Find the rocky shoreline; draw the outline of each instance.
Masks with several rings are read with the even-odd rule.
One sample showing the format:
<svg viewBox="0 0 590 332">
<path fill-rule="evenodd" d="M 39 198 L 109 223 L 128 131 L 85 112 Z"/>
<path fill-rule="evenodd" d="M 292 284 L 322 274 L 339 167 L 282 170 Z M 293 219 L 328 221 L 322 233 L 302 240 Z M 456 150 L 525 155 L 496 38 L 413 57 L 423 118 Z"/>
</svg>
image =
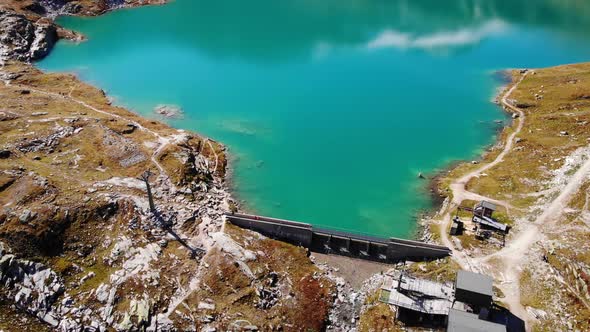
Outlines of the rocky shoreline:
<svg viewBox="0 0 590 332">
<path fill-rule="evenodd" d="M 32 0 L 28 1 L 6 0 L 0 7 L 0 65 L 8 60 L 16 60 L 24 62 L 31 62 L 42 59 L 49 54 L 56 42 L 60 39 L 67 39 L 80 41 L 85 38 L 76 32 L 64 29 L 54 23 L 54 19 L 62 15 L 93 16 L 100 15 L 117 9 L 149 5 L 158 5 L 165 4 L 167 0 L 111 0 L 89 1 L 81 0 L 77 1 L 55 0 L 46 0 L 40 1 Z"/>
<path fill-rule="evenodd" d="M 379 321 L 396 330 L 395 311 L 376 299 L 384 272 L 374 274 L 360 285 L 352 286 L 333 265 L 319 262 L 305 250 L 224 223 L 223 214 L 237 209 L 240 204 L 232 196 L 227 151 L 223 145 L 200 135 L 176 129 L 112 105 L 104 92 L 81 82 L 71 75 L 42 73 L 29 64 L 48 54 L 58 38 L 81 39 L 80 35 L 55 25 L 53 19 L 59 15 L 96 15 L 123 7 L 165 3 L 161 0 L 116 1 L 14 0 L 0 6 L 0 132 L 0 268 L 0 330 L 120 331 L 297 331 L 301 330 L 352 331 L 370 331 Z M 428 181 L 432 194 L 438 198 L 436 216 L 421 218 L 416 237 L 427 242 L 440 242 L 441 213 L 450 212 L 448 184 L 466 169 L 477 167 L 478 161 L 454 163 Z M 409 263 L 390 267 L 440 281 L 454 274 L 459 267 L 451 258 L 428 263 Z M 482 163 L 492 158 L 506 142 L 506 137 L 515 124 L 504 126 L 496 143 L 481 156 Z M 164 117 L 182 117 L 182 110 L 164 104 L 157 112 Z M 151 209 L 143 176 L 146 169 L 153 173 L 148 178 L 154 196 L 155 212 Z M 553 263 L 552 269 L 566 276 L 573 273 L 580 284 L 572 262 L 563 273 L 559 263 Z M 532 312 L 550 317 L 544 310 L 532 308 Z"/>
<path fill-rule="evenodd" d="M 220 145 L 184 132 L 167 129 L 158 132 L 145 126 L 150 124 L 123 117 L 124 113 L 109 113 L 108 116 L 120 117 L 129 123 L 118 133 L 107 127 L 93 128 L 92 122 L 102 120 L 88 113 L 95 107 L 89 106 L 82 117 L 51 118 L 51 112 L 32 112 L 28 109 L 15 111 L 13 121 L 24 117 L 41 118 L 36 130 L 42 132 L 49 129 L 53 134 L 46 136 L 40 135 L 32 142 L 24 145 L 15 141 L 2 141 L 2 150 L 8 152 L 3 160 L 3 202 L 14 208 L 5 208 L 0 215 L 0 236 L 3 242 L 0 261 L 0 280 L 5 286 L 3 297 L 13 299 L 15 305 L 51 325 L 65 331 L 78 330 L 85 326 L 102 330 L 115 324 L 118 316 L 113 311 L 115 299 L 112 295 L 133 274 L 160 273 L 146 267 L 149 261 L 157 258 L 170 241 L 178 240 L 189 249 L 189 256 L 207 252 L 209 248 L 215 246 L 212 234 L 221 232 L 222 214 L 228 211 L 232 200 L 224 184 L 225 165 L 218 155 L 225 149 Z M 53 169 L 58 172 L 62 163 L 57 160 L 67 157 L 61 152 L 60 146 L 75 146 L 76 136 L 100 129 L 104 145 L 118 144 L 119 148 L 107 148 L 116 163 L 101 162 L 96 170 L 82 170 L 86 152 L 81 144 L 76 150 L 72 172 L 87 176 L 85 172 L 101 173 L 101 167 L 122 175 L 91 182 L 84 191 L 71 187 L 56 174 L 41 175 L 40 168 L 28 161 L 32 152 L 32 161 L 52 160 Z M 84 261 L 88 256 L 99 257 L 95 245 L 114 248 L 103 259 L 106 268 L 122 267 L 110 275 L 108 283 L 102 283 L 94 290 L 93 298 L 106 306 L 97 312 L 80 303 L 86 301 L 68 294 L 72 289 L 96 278 L 99 273 L 68 262 L 68 269 L 76 281 L 69 285 L 67 279 L 57 274 L 49 266 L 68 252 Z M 157 207 L 156 214 L 149 211 L 142 182 L 133 177 L 125 177 L 126 170 L 133 166 L 149 163 L 147 151 L 135 144 L 134 132 L 142 128 L 162 141 L 155 144 L 153 153 L 159 173 L 151 182 Z M 45 75 L 27 66 L 9 63 L 0 73 L 8 89 L 21 90 L 21 82 L 34 80 L 33 75 Z M 107 223 L 94 226 L 98 229 L 120 227 L 124 229 L 104 238 L 99 245 L 97 239 L 78 239 L 86 234 L 70 234 L 80 224 L 95 223 L 97 217 Z M 170 162 L 158 155 L 158 149 L 174 149 L 179 166 L 166 164 Z M 33 180 L 35 192 L 25 192 L 26 201 L 11 200 L 29 180 Z M 135 324 L 156 324 L 149 312 Z M 25 257 L 47 255 L 43 263 L 34 263 Z M 60 127 L 45 128 L 45 120 Z M 26 98 L 41 91 L 20 90 L 27 91 Z M 147 306 L 138 301 L 133 310 Z M 177 257 L 172 260 L 180 264 L 185 258 Z M 129 242 L 134 236 L 137 242 L 131 247 Z M 128 259 L 117 264 L 120 256 Z M 176 177 L 169 172 L 181 171 Z M 57 252 L 55 246 L 66 246 Z M 212 150 L 206 153 L 205 144 Z M 72 167 L 71 160 L 65 167 Z M 61 254 L 58 259 L 53 252 Z M 46 195 L 52 196 L 48 202 Z"/>
<path fill-rule="evenodd" d="M 30 22 L 24 15 L 6 10 L 0 9 L 0 49 L 0 64 L 9 59 L 17 60 L 26 62 L 40 59 L 48 55 L 55 43 L 58 39 L 57 28 L 53 25 L 49 23 Z"/>
<path fill-rule="evenodd" d="M 454 171 L 466 165 L 475 165 L 479 164 L 481 160 L 484 160 L 499 147 L 504 144 L 505 137 L 503 137 L 503 133 L 514 127 L 514 121 L 499 127 L 497 133 L 497 139 L 486 148 L 477 158 L 470 161 L 464 160 L 457 160 L 452 162 L 447 166 L 436 172 L 432 176 L 427 176 L 428 182 L 427 186 L 433 205 L 426 213 L 426 216 L 419 218 L 418 222 L 420 226 L 418 239 L 428 242 L 437 237 L 436 232 L 431 230 L 431 223 L 432 219 L 441 214 L 446 208 L 448 201 L 448 190 L 443 182 L 450 180 L 449 175 Z M 492 102 L 496 104 L 501 108 L 500 101 L 501 97 L 511 85 L 511 70 L 499 70 L 493 74 L 501 79 L 503 84 L 499 87 Z M 512 114 L 502 108 L 502 111 L 508 115 Z"/>
<path fill-rule="evenodd" d="M 112 105 L 103 92 L 81 82 L 71 75 L 42 73 L 28 64 L 48 54 L 58 38 L 80 38 L 76 33 L 65 31 L 53 23 L 53 18 L 62 14 L 95 15 L 125 6 L 160 4 L 164 1 L 11 1 L 0 7 L 0 96 L 3 101 L 0 111 L 0 203 L 3 207 L 0 212 L 0 304 L 10 306 L 11 312 L 25 312 L 30 318 L 0 312 L 0 329 L 38 330 L 46 327 L 63 331 L 148 330 L 267 330 L 324 329 L 336 291 L 327 271 L 322 271 L 310 261 L 304 250 L 223 224 L 223 213 L 236 210 L 237 204 L 227 188 L 226 173 L 227 163 L 225 147 L 215 141 L 152 121 Z M 153 174 L 148 180 L 151 184 L 156 210 L 152 211 L 148 202 L 145 183 L 139 179 L 147 169 Z"/>
<path fill-rule="evenodd" d="M 590 233 L 588 213 L 590 163 L 588 159 L 589 125 L 587 92 L 590 85 L 590 63 L 582 63 L 541 69 L 509 71 L 512 79 L 509 89 L 505 87 L 496 100 L 515 120 L 500 133 L 498 141 L 481 157 L 481 164 L 461 163 L 437 180 L 439 189 L 449 198 L 429 224 L 433 233 L 438 233 L 442 242 L 452 249 L 455 261 L 461 268 L 480 271 L 494 277 L 498 290 L 495 301 L 510 309 L 513 314 L 526 321 L 527 330 L 545 329 L 554 330 L 587 330 L 590 324 L 587 308 L 589 259 L 588 250 L 579 246 Z M 469 206 L 480 200 L 487 200 L 497 204 L 496 218 L 512 227 L 504 242 L 475 240 L 473 232 L 451 237 L 447 235 L 452 215 L 459 215 L 457 206 Z M 463 216 L 468 229 L 473 227 L 470 220 Z"/>
</svg>

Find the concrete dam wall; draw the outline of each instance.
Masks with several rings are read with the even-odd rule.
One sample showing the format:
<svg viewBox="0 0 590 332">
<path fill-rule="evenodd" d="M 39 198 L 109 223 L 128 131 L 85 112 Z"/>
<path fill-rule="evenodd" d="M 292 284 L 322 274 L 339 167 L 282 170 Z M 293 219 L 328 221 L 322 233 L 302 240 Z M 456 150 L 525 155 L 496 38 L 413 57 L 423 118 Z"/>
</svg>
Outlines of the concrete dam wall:
<svg viewBox="0 0 590 332">
<path fill-rule="evenodd" d="M 244 214 L 225 214 L 226 221 L 240 227 L 258 232 L 268 237 L 307 248 L 313 252 L 340 255 L 356 258 L 386 263 L 392 263 L 407 260 L 419 261 L 436 259 L 448 256 L 451 252 L 447 247 L 429 244 L 423 242 L 393 238 L 384 238 L 369 236 L 314 227 L 309 224 L 280 219 Z"/>
</svg>

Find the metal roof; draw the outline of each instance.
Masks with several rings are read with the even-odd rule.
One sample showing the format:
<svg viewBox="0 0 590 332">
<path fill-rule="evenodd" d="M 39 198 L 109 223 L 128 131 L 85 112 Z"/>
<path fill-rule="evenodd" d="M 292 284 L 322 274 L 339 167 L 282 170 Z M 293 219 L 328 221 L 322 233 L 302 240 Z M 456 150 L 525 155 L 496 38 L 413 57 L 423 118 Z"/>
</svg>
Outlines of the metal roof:
<svg viewBox="0 0 590 332">
<path fill-rule="evenodd" d="M 428 314 L 443 315 L 448 315 L 450 309 L 452 305 L 452 302 L 446 299 L 440 299 L 436 298 L 432 299 L 418 297 L 414 298 L 399 292 L 395 289 L 390 290 L 383 290 L 381 291 L 389 292 L 388 297 L 383 299 L 389 304 Z"/>
<path fill-rule="evenodd" d="M 420 293 L 431 297 L 443 299 L 447 299 L 451 301 L 454 299 L 454 289 L 451 284 L 439 283 L 423 279 L 414 278 L 407 275 L 402 275 L 401 280 L 398 284 L 399 288 L 406 291 Z"/>
<path fill-rule="evenodd" d="M 492 322 L 487 321 L 479 319 L 477 315 L 470 313 L 465 312 L 454 309 L 450 309 L 449 313 L 447 331 L 452 332 L 506 332 L 506 326 Z"/>
<path fill-rule="evenodd" d="M 381 291 L 380 301 L 400 307 L 428 314 L 443 315 L 447 315 L 452 305 L 452 301 L 454 297 L 453 290 L 451 286 L 430 281 L 397 274 L 394 276 L 387 276 Z"/>
<path fill-rule="evenodd" d="M 457 273 L 456 285 L 456 289 L 459 290 L 459 289 L 469 291 L 475 293 L 484 294 L 489 296 L 493 296 L 493 279 L 490 277 L 485 275 L 462 270 Z"/>
<path fill-rule="evenodd" d="M 497 229 L 505 233 L 507 229 L 507 225 L 496 221 L 494 219 L 483 216 L 484 217 L 474 216 L 473 219 L 474 222 L 489 226 L 490 227 Z"/>
<path fill-rule="evenodd" d="M 495 211 L 497 208 L 497 206 L 493 203 L 486 201 L 482 201 L 476 206 L 481 206 L 481 207 Z"/>
</svg>

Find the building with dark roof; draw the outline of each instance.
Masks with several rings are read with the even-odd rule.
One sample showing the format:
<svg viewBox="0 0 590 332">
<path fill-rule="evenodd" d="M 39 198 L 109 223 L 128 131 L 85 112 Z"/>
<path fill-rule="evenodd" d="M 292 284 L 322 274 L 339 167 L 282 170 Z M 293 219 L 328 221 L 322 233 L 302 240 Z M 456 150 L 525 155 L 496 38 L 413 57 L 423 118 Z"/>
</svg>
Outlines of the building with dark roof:
<svg viewBox="0 0 590 332">
<path fill-rule="evenodd" d="M 492 322 L 480 319 L 477 315 L 463 311 L 455 309 L 451 309 L 449 312 L 447 330 L 449 332 L 506 332 L 507 330 L 505 325 L 499 324 Z"/>
<path fill-rule="evenodd" d="M 447 331 L 460 332 L 488 332 L 525 331 L 524 322 L 509 312 L 493 304 L 493 279 L 485 275 L 462 270 L 457 273 L 455 284 L 448 283 L 441 283 L 413 277 L 399 271 L 386 275 L 380 294 L 379 301 L 392 305 L 397 307 L 396 318 L 406 323 L 434 327 L 447 326 Z"/>
<path fill-rule="evenodd" d="M 510 227 L 505 224 L 498 221 L 493 217 L 493 213 L 497 210 L 497 206 L 494 204 L 486 201 L 482 201 L 475 205 L 473 209 L 473 216 L 472 221 L 480 226 L 485 229 L 489 229 L 505 234 L 509 233 Z"/>
<path fill-rule="evenodd" d="M 497 210 L 497 206 L 494 204 L 490 202 L 486 201 L 481 201 L 481 202 L 475 205 L 474 208 L 474 214 L 481 216 L 490 217 L 492 217 L 493 212 Z"/>
<path fill-rule="evenodd" d="M 493 289 L 493 279 L 489 276 L 462 270 L 458 271 L 455 286 L 455 300 L 480 308 L 488 308 L 492 305 Z"/>
</svg>

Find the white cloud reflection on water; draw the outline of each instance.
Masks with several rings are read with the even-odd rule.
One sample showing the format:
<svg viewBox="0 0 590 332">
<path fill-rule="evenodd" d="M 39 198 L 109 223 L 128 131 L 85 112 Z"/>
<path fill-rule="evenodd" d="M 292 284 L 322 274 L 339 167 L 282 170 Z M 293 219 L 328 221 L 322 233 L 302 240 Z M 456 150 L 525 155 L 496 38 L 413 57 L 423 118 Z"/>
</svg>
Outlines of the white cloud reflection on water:
<svg viewBox="0 0 590 332">
<path fill-rule="evenodd" d="M 372 51 L 373 50 L 386 49 L 390 48 L 404 50 L 415 49 L 425 51 L 441 51 L 445 54 L 455 48 L 457 48 L 475 45 L 487 38 L 505 33 L 509 28 L 509 24 L 499 19 L 492 19 L 476 27 L 464 28 L 453 30 L 440 31 L 422 35 L 415 35 L 410 33 L 392 29 L 386 29 L 381 32 L 374 38 L 362 45 L 360 49 Z M 312 59 L 316 61 L 321 60 L 329 56 L 332 51 L 339 48 L 329 42 L 323 41 L 317 42 L 311 53 Z"/>
<path fill-rule="evenodd" d="M 498 18 L 487 22 L 476 28 L 464 28 L 453 31 L 443 31 L 421 36 L 413 36 L 412 34 L 388 29 L 380 33 L 372 40 L 366 44 L 366 48 L 370 50 L 387 48 L 410 49 L 422 49 L 426 50 L 466 46 L 478 43 L 482 40 L 491 36 L 500 34 L 508 29 L 508 24 Z"/>
</svg>

